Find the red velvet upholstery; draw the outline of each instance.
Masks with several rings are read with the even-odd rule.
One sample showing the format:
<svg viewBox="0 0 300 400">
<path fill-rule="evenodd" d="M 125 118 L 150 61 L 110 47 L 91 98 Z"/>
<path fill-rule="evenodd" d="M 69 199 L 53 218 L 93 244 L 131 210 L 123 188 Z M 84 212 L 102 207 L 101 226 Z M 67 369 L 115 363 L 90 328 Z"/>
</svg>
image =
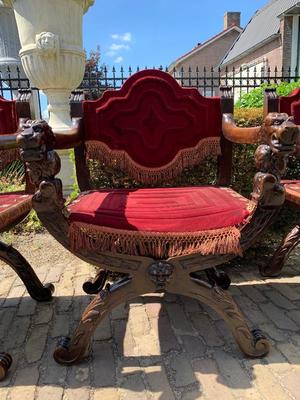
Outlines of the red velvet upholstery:
<svg viewBox="0 0 300 400">
<path fill-rule="evenodd" d="M 0 134 L 4 134 L 16 132 L 18 125 L 18 120 L 16 110 L 16 106 L 15 101 L 11 101 L 3 99 L 0 95 Z"/>
<path fill-rule="evenodd" d="M 25 194 L 22 192 L 14 192 L 10 193 L 0 193 L 0 230 L 3 231 L 8 227 L 12 225 L 19 220 L 22 216 L 25 217 L 30 210 L 32 205 L 31 202 L 31 195 Z"/>
<path fill-rule="evenodd" d="M 294 115 L 295 124 L 300 125 L 300 88 L 296 88 L 289 96 L 285 96 L 279 97 L 279 106 L 280 112 L 285 113 L 289 115 Z"/>
<path fill-rule="evenodd" d="M 73 202 L 69 208 L 71 212 L 70 221 L 133 231 L 160 232 L 194 232 L 211 230 L 234 226 L 241 224 L 249 214 L 247 207 L 249 201 L 230 189 L 207 186 L 202 187 L 137 189 L 123 189 L 94 191 L 81 195 L 78 200 Z"/>
<path fill-rule="evenodd" d="M 85 129 L 85 141 L 102 141 L 109 149 L 125 151 L 136 164 L 147 168 L 159 168 L 168 164 L 174 159 L 180 150 L 194 148 L 203 139 L 214 137 L 219 138 L 221 133 L 221 117 L 220 98 L 205 98 L 194 88 L 182 88 L 172 76 L 164 72 L 155 70 L 147 70 L 136 73 L 126 81 L 120 90 L 107 90 L 101 98 L 95 101 L 83 101 L 83 114 Z"/>
</svg>

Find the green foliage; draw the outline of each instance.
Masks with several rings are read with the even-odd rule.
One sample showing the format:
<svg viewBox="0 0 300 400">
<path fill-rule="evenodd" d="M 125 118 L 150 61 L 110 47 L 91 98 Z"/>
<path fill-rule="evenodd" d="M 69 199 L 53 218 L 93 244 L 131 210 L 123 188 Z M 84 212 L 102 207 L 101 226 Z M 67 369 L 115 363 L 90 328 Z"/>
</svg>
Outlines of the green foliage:
<svg viewBox="0 0 300 400">
<path fill-rule="evenodd" d="M 253 89 L 248 93 L 243 94 L 239 100 L 235 103 L 236 108 L 258 108 L 263 106 L 264 89 L 268 86 L 261 86 L 261 87 Z"/>
<path fill-rule="evenodd" d="M 234 113 L 235 120 L 238 125 L 244 127 L 248 127 L 261 125 L 263 121 L 263 108 L 235 108 Z"/>
<path fill-rule="evenodd" d="M 72 201 L 76 198 L 77 198 L 80 192 L 78 185 L 76 173 L 75 162 L 75 156 L 74 149 L 71 149 L 69 152 L 69 157 L 73 165 L 73 173 L 72 177 L 74 181 L 74 183 L 72 189 L 73 189 L 71 193 L 68 197 L 67 199 L 67 203 L 73 202 Z"/>
<path fill-rule="evenodd" d="M 34 233 L 44 232 L 45 230 L 35 211 L 31 209 L 31 211 L 25 220 L 15 228 L 15 231 L 20 231 L 29 233 L 30 232 L 36 232 Z"/>
<path fill-rule="evenodd" d="M 236 108 L 258 108 L 263 107 L 264 92 L 265 88 L 276 88 L 276 91 L 279 96 L 285 96 L 289 94 L 296 88 L 300 87 L 300 80 L 293 82 L 282 82 L 278 85 L 272 84 L 273 85 L 264 84 L 259 87 L 252 90 L 248 93 L 243 94 L 240 99 L 236 103 Z"/>
<path fill-rule="evenodd" d="M 5 167 L 0 173 L 0 192 L 9 192 L 18 191 L 24 189 L 24 176 L 25 174 L 24 165 L 20 160 L 16 160 Z"/>
</svg>

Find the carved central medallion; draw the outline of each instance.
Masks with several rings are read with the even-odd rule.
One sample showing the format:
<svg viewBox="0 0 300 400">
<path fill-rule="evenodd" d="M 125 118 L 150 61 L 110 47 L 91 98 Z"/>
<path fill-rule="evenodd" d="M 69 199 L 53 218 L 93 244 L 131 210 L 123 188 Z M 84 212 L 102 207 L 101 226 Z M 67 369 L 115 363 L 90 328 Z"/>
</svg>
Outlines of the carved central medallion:
<svg viewBox="0 0 300 400">
<path fill-rule="evenodd" d="M 171 264 L 165 261 L 156 261 L 150 265 L 148 270 L 150 277 L 151 281 L 156 285 L 156 290 L 161 291 L 165 289 L 167 284 L 171 281 L 172 275 L 174 271 L 174 266 Z"/>
</svg>

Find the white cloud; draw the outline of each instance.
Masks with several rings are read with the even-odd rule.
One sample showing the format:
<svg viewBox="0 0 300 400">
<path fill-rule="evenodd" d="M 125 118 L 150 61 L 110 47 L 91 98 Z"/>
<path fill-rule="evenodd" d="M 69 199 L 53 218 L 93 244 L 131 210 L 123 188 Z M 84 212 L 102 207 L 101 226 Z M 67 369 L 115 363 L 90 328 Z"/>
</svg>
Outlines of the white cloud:
<svg viewBox="0 0 300 400">
<path fill-rule="evenodd" d="M 117 57 L 114 61 L 116 63 L 122 63 L 124 60 L 125 59 L 121 56 Z"/>
<path fill-rule="evenodd" d="M 110 57 L 114 57 L 116 55 L 116 51 L 109 51 L 105 53 L 107 54 L 106 55 Z"/>
<path fill-rule="evenodd" d="M 111 35 L 112 39 L 117 40 L 119 40 L 125 42 L 131 42 L 132 40 L 132 36 L 131 32 L 127 32 L 123 34 L 118 34 L 116 33 Z"/>
<path fill-rule="evenodd" d="M 116 56 L 120 51 L 125 50 L 130 50 L 130 46 L 127 44 L 122 44 L 112 43 L 109 48 L 107 52 L 106 53 L 107 56 L 112 57 Z"/>
<path fill-rule="evenodd" d="M 116 51 L 116 52 L 124 49 L 129 50 L 130 48 L 130 46 L 126 44 L 119 44 L 113 43 L 109 48 L 110 51 Z"/>
</svg>

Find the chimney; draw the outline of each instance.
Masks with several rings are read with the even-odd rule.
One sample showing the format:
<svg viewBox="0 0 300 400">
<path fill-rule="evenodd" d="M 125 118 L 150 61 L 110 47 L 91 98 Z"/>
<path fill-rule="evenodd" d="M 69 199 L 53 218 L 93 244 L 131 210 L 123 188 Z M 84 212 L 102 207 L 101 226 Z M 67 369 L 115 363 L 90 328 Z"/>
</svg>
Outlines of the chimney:
<svg viewBox="0 0 300 400">
<path fill-rule="evenodd" d="M 233 26 L 240 26 L 240 19 L 241 13 L 239 12 L 226 12 L 224 16 L 224 30 L 228 29 Z"/>
</svg>

